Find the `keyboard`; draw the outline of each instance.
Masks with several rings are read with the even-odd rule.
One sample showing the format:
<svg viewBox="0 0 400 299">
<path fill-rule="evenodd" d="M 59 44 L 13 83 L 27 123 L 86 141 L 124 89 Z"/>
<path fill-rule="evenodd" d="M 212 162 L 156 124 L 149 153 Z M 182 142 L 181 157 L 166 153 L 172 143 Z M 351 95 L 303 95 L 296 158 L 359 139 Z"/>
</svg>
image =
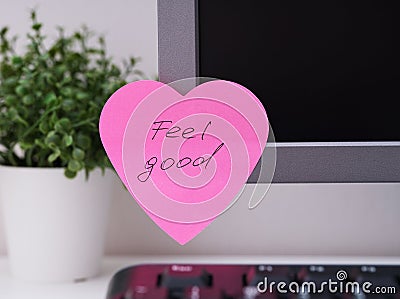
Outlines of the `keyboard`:
<svg viewBox="0 0 400 299">
<path fill-rule="evenodd" d="M 112 279 L 108 288 L 107 299 L 256 299 L 260 298 L 279 299 L 370 299 L 400 299 L 400 266 L 356 265 L 250 265 L 163 264 L 150 264 L 130 267 L 117 272 Z"/>
</svg>

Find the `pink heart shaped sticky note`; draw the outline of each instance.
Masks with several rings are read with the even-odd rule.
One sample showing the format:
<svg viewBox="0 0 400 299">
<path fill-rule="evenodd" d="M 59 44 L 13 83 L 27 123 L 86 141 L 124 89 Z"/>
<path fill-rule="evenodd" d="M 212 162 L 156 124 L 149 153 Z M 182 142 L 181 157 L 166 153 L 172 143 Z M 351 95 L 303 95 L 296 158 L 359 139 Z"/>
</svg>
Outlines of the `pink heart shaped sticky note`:
<svg viewBox="0 0 400 299">
<path fill-rule="evenodd" d="M 114 167 L 131 194 L 154 222 L 180 244 L 185 244 L 198 234 L 218 216 L 233 204 L 261 156 L 267 141 L 269 129 L 268 119 L 262 104 L 249 90 L 235 83 L 221 80 L 214 80 L 197 86 L 184 95 L 167 85 L 154 81 L 138 81 L 122 87 L 111 96 L 104 107 L 100 119 L 100 136 L 106 151 Z"/>
</svg>

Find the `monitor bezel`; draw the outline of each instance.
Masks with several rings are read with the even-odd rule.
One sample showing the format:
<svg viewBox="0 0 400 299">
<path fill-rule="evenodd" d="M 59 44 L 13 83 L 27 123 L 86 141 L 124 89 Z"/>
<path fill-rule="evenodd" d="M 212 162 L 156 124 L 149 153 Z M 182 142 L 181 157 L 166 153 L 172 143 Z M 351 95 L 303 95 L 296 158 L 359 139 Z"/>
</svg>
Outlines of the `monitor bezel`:
<svg viewBox="0 0 400 299">
<path fill-rule="evenodd" d="M 273 183 L 387 183 L 400 182 L 400 141 L 393 142 L 289 142 L 282 143 L 277 141 L 274 145 L 277 149 L 277 161 Z M 196 77 L 199 75 L 199 56 L 198 17 L 197 0 L 158 0 L 158 57 L 159 79 L 166 84 L 180 79 Z M 250 177 L 247 183 L 253 183 L 257 181 L 258 173 L 257 168 Z M 259 182 L 263 182 L 267 179 L 261 177 Z"/>
</svg>

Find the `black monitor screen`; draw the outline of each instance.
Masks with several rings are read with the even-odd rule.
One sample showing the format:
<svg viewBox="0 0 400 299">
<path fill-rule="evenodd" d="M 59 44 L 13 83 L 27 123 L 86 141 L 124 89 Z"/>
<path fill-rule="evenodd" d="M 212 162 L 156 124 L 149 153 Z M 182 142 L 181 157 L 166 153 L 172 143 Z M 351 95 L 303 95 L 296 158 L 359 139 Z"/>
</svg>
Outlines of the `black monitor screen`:
<svg viewBox="0 0 400 299">
<path fill-rule="evenodd" d="M 400 53 L 397 45 L 399 36 L 395 19 L 399 18 L 395 5 L 396 1 L 347 1 L 315 1 L 211 0 L 198 0 L 199 76 L 213 77 L 235 81 L 251 89 L 263 103 L 269 116 L 276 140 L 281 142 L 314 141 L 400 141 L 400 100 L 398 75 L 400 71 L 398 57 Z"/>
</svg>

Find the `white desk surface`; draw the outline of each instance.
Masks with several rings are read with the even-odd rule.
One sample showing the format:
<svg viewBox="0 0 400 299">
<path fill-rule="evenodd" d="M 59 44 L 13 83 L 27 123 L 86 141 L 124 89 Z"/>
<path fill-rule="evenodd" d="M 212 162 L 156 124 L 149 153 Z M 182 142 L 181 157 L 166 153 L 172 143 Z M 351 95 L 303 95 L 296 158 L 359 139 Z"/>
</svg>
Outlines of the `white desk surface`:
<svg viewBox="0 0 400 299">
<path fill-rule="evenodd" d="M 8 261 L 6 257 L 0 257 L 0 299 L 11 299 L 105 299 L 109 282 L 114 273 L 123 268 L 137 264 L 150 263 L 214 263 L 259 264 L 362 264 L 395 264 L 400 265 L 400 258 L 386 258 L 352 257 L 344 258 L 308 257 L 280 257 L 218 256 L 121 256 L 119 257 L 108 257 L 104 258 L 101 274 L 96 278 L 90 279 L 86 281 L 77 283 L 39 284 L 19 281 L 12 278 L 9 269 Z"/>
</svg>

